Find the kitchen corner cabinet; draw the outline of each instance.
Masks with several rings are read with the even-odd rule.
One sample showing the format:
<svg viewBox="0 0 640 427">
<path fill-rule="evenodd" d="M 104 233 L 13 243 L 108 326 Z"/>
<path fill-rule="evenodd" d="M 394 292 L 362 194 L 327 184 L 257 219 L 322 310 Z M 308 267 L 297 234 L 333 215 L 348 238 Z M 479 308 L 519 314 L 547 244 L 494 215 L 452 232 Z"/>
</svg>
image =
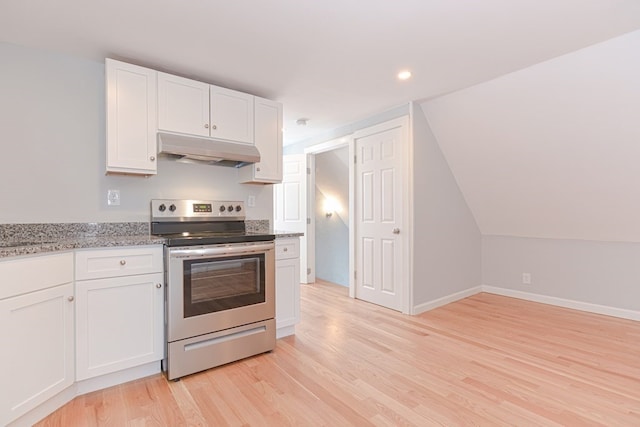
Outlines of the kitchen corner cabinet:
<svg viewBox="0 0 640 427">
<path fill-rule="evenodd" d="M 106 72 L 107 122 L 106 139 L 107 173 L 115 173 L 153 175 L 157 173 L 156 157 L 157 153 L 157 71 L 110 59 L 106 59 L 105 74 Z"/>
<path fill-rule="evenodd" d="M 254 96 L 248 94 L 173 75 L 159 72 L 158 77 L 158 130 L 215 138 L 236 142 L 254 144 Z"/>
<path fill-rule="evenodd" d="M 73 384 L 74 380 L 74 324 L 73 255 L 69 253 L 28 257 L 0 262 L 0 322 L 1 327 L 0 338 L 4 348 L 0 353 L 0 376 L 3 384 L 0 388 L 0 425 L 5 425 L 25 414 Z"/>
<path fill-rule="evenodd" d="M 161 245 L 145 247 L 113 248 L 94 250 L 80 250 L 76 252 L 76 374 L 78 381 L 161 360 L 163 356 L 164 342 L 164 295 L 163 254 Z"/>
<path fill-rule="evenodd" d="M 276 326 L 278 339 L 284 336 L 295 334 L 295 325 L 300 321 L 300 282 L 299 237 L 293 238 L 276 238 Z"/>
<path fill-rule="evenodd" d="M 254 111 L 255 131 L 254 137 L 256 148 L 259 150 L 261 158 L 260 162 L 252 165 L 245 166 L 239 170 L 240 183 L 278 183 L 282 181 L 283 136 L 282 132 L 283 124 L 283 111 L 282 104 L 267 99 L 255 97 L 255 107 Z"/>
</svg>

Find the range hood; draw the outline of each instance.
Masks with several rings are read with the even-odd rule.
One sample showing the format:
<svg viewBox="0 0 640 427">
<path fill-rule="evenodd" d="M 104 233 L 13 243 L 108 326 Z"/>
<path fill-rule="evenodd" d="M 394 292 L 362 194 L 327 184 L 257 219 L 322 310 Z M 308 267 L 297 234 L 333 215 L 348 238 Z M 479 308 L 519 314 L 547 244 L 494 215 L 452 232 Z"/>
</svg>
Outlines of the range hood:
<svg viewBox="0 0 640 427">
<path fill-rule="evenodd" d="M 158 143 L 159 154 L 185 162 L 203 163 L 213 165 L 235 167 L 237 168 L 249 164 L 255 163 L 260 161 L 260 154 L 258 150 L 254 145 L 224 141 L 212 138 L 166 132 L 158 132 Z"/>
</svg>

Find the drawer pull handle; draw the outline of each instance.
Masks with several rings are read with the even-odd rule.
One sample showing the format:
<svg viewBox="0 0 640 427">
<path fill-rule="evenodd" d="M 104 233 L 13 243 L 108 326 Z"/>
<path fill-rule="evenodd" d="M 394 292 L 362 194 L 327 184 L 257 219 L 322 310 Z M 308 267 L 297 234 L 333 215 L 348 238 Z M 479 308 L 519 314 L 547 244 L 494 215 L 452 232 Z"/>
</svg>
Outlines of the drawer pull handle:
<svg viewBox="0 0 640 427">
<path fill-rule="evenodd" d="M 125 261 L 124 259 L 120 261 L 120 265 L 124 266 L 125 264 L 126 266 L 126 259 Z"/>
<path fill-rule="evenodd" d="M 283 251 L 286 252 L 288 251 L 288 248 L 284 247 L 286 248 L 283 248 Z"/>
</svg>

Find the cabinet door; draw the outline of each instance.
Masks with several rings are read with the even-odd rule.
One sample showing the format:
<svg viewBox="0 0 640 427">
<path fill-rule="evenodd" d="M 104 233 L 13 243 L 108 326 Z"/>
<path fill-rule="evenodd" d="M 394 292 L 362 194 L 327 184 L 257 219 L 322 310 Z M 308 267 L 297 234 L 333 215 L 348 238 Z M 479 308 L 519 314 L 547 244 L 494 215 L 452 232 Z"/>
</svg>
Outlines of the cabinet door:
<svg viewBox="0 0 640 427">
<path fill-rule="evenodd" d="M 139 174 L 149 175 L 156 173 L 157 144 L 156 140 L 157 120 L 156 106 L 157 102 L 156 71 L 110 59 L 106 59 L 107 121 L 107 172 Z"/>
<path fill-rule="evenodd" d="M 282 181 L 283 168 L 282 148 L 283 140 L 282 130 L 283 124 L 283 115 L 282 104 L 262 98 L 255 97 L 255 114 L 254 118 L 255 126 L 255 144 L 260 153 L 261 159 L 258 163 L 241 168 L 239 172 L 240 182 L 245 183 L 278 183 Z"/>
<path fill-rule="evenodd" d="M 158 128 L 162 130 L 201 136 L 209 136 L 209 85 L 204 83 L 164 73 L 158 72 Z"/>
<path fill-rule="evenodd" d="M 276 261 L 276 329 L 290 326 L 294 326 L 299 320 L 299 279 L 300 275 L 299 258 L 279 260 Z"/>
<path fill-rule="evenodd" d="M 74 380 L 74 370 L 73 285 L 70 283 L 0 301 L 0 341 L 4 347 L 0 354 L 0 376 L 2 383 L 0 390 L 0 425 L 6 425 L 11 421 L 26 413 L 73 384 Z"/>
<path fill-rule="evenodd" d="M 210 136 L 231 141 L 254 144 L 254 96 L 244 93 L 228 89 L 210 85 L 211 107 L 210 115 L 211 131 Z"/>
<path fill-rule="evenodd" d="M 159 360 L 163 357 L 164 296 L 163 273 L 151 274 L 76 282 L 77 301 L 76 312 L 77 325 L 76 350 L 76 374 L 78 381 Z"/>
</svg>

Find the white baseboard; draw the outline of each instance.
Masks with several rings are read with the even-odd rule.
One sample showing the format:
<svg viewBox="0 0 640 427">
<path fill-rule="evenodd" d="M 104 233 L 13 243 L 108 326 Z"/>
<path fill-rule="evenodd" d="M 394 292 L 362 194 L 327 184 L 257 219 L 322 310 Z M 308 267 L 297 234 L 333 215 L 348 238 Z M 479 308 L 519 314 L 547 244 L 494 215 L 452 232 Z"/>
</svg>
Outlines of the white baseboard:
<svg viewBox="0 0 640 427">
<path fill-rule="evenodd" d="M 91 392 L 156 374 L 162 371 L 160 361 L 156 361 L 132 368 L 74 383 L 69 387 L 9 424 L 10 427 L 15 427 L 30 426 L 41 420 L 76 397 Z"/>
<path fill-rule="evenodd" d="M 75 384 L 77 396 L 98 390 L 153 375 L 161 372 L 161 361 L 155 361 L 143 365 L 108 374 L 85 380 L 80 381 Z"/>
<path fill-rule="evenodd" d="M 640 312 L 636 311 L 572 300 L 526 292 L 498 287 L 484 285 L 480 287 L 482 292 L 485 292 L 510 297 L 567 308 L 593 313 L 632 320 L 640 321 Z"/>
<path fill-rule="evenodd" d="M 9 423 L 7 427 L 23 427 L 32 426 L 36 423 L 55 411 L 76 397 L 74 384 L 41 404 L 17 419 Z"/>
<path fill-rule="evenodd" d="M 412 310 L 411 314 L 416 315 L 448 304 L 465 298 L 476 294 L 482 292 L 482 286 L 479 286 L 465 290 L 452 294 L 424 303 L 414 306 Z"/>
<path fill-rule="evenodd" d="M 295 324 L 292 325 L 284 326 L 283 326 L 276 329 L 276 339 L 278 339 L 295 334 Z"/>
<path fill-rule="evenodd" d="M 567 308 L 598 314 L 637 321 L 640 321 L 640 311 L 631 310 L 601 305 L 572 300 L 503 288 L 485 285 L 482 285 L 462 291 L 431 301 L 414 306 L 411 314 L 416 315 L 445 305 L 465 298 L 481 292 L 485 292 L 510 297 Z"/>
</svg>

